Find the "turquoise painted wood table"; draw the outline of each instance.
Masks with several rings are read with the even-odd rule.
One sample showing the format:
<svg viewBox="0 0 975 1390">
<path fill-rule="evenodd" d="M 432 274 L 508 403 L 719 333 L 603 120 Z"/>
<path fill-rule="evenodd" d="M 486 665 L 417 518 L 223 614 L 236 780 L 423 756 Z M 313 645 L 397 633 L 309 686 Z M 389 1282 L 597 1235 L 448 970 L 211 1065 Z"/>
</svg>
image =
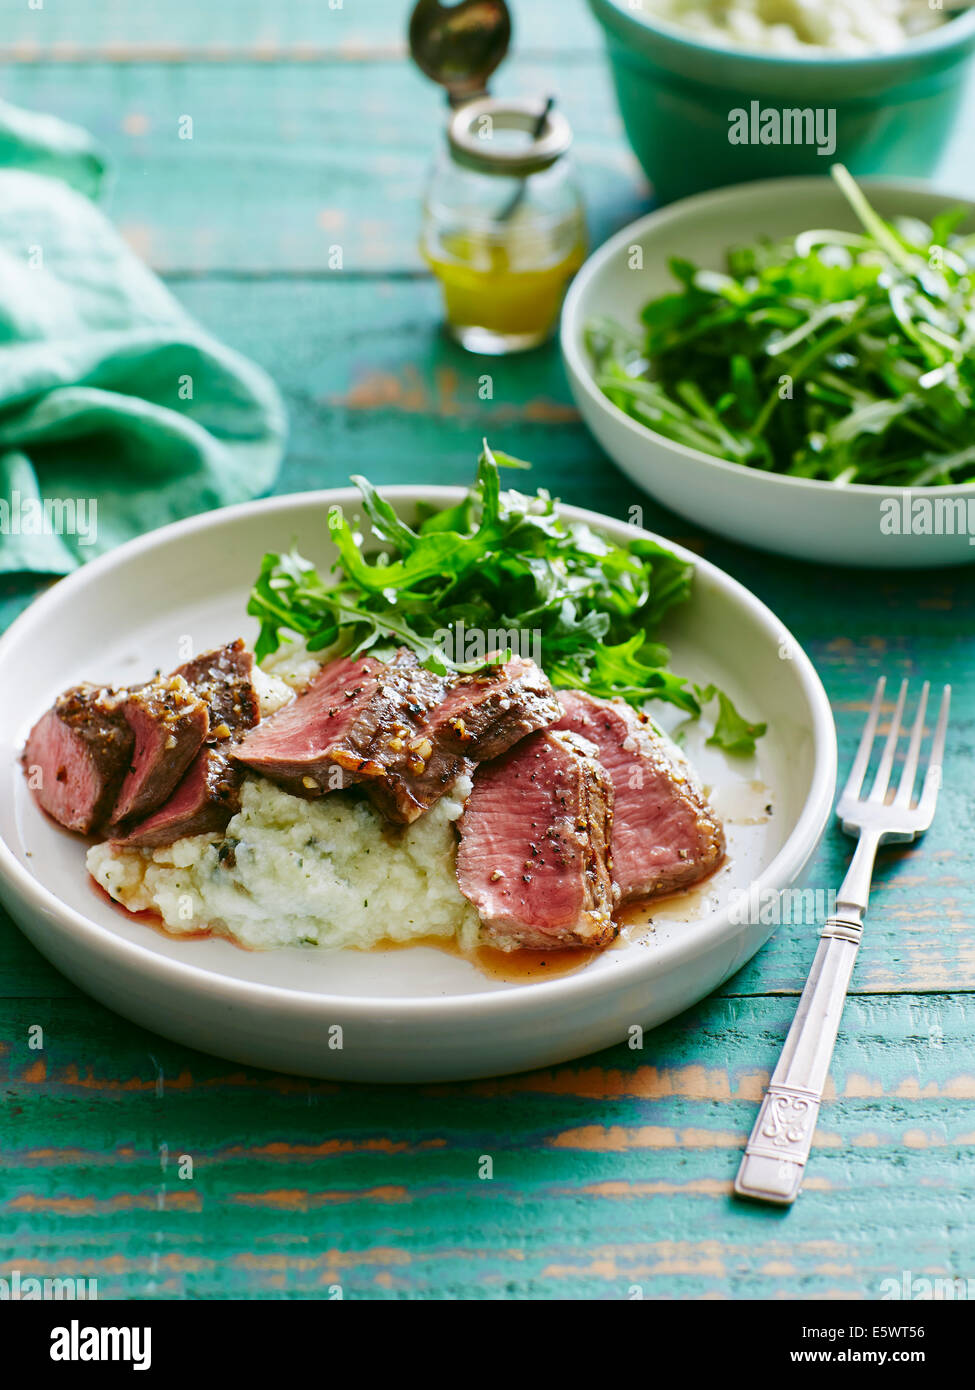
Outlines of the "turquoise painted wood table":
<svg viewBox="0 0 975 1390">
<path fill-rule="evenodd" d="M 109 208 L 128 240 L 211 330 L 270 369 L 287 395 L 293 431 L 280 491 L 341 484 L 352 470 L 382 481 L 466 481 L 482 434 L 536 463 L 535 480 L 566 500 L 617 514 L 642 501 L 648 524 L 722 565 L 768 602 L 811 652 L 833 703 L 845 763 L 878 672 L 955 683 L 948 775 L 938 819 L 922 850 L 884 857 L 803 1198 L 789 1213 L 736 1204 L 730 1182 L 815 947 L 816 925 L 781 928 L 757 958 L 718 993 L 645 1040 L 545 1072 L 465 1085 L 376 1090 L 261 1073 L 188 1051 L 132 1026 L 81 996 L 0 918 L 0 1064 L 3 1074 L 0 1264 L 24 1274 L 94 1276 L 103 1297 L 324 1297 L 338 1285 L 346 1298 L 875 1297 L 902 1275 L 975 1278 L 975 866 L 972 771 L 975 730 L 975 585 L 962 573 L 888 574 L 827 571 L 759 556 L 704 534 L 640 497 L 600 454 L 573 411 L 555 349 L 493 365 L 494 399 L 481 400 L 477 378 L 486 368 L 440 336 L 436 293 L 416 254 L 418 189 L 443 116 L 439 96 L 403 61 L 404 0 L 159 2 L 5 6 L 0 55 L 5 96 L 89 126 L 110 150 L 116 172 Z M 520 0 L 518 50 L 497 81 L 501 92 L 557 92 L 574 126 L 595 241 L 647 208 L 648 197 L 622 136 L 598 42 L 580 0 Z M 831 830 L 813 873 L 815 886 L 837 886 L 848 848 Z M 960 138 L 936 173 L 942 182 L 975 192 L 970 153 Z M 1 616 L 8 622 L 34 591 L 5 580 Z M 44 1051 L 28 1047 L 35 1024 L 44 1027 Z M 178 122 L 190 115 L 194 139 L 178 140 Z M 343 248 L 343 270 L 329 269 L 332 247 Z M 193 1178 L 180 1177 L 180 1156 L 193 1157 Z M 481 1179 L 481 1156 L 493 1157 L 493 1179 Z"/>
</svg>

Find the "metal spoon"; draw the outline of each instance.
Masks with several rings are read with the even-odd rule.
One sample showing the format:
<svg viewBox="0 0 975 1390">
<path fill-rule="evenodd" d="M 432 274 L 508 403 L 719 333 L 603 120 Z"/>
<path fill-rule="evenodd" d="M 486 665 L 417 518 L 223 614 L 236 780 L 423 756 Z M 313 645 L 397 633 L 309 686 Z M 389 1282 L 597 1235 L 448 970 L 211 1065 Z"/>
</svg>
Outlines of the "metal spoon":
<svg viewBox="0 0 975 1390">
<path fill-rule="evenodd" d="M 498 220 L 502 222 L 509 220 L 519 208 L 527 193 L 527 185 L 523 180 L 508 202 L 498 213 Z M 551 110 L 555 100 L 554 96 L 549 96 L 532 132 L 532 136 L 536 140 L 540 137 L 545 128 Z"/>
<path fill-rule="evenodd" d="M 487 80 L 507 53 L 511 38 L 511 18 L 505 0 L 462 0 L 449 6 L 437 0 L 418 0 L 411 17 L 409 27 L 409 44 L 412 57 L 424 75 L 446 88 L 450 104 L 455 107 L 487 93 Z"/>
</svg>

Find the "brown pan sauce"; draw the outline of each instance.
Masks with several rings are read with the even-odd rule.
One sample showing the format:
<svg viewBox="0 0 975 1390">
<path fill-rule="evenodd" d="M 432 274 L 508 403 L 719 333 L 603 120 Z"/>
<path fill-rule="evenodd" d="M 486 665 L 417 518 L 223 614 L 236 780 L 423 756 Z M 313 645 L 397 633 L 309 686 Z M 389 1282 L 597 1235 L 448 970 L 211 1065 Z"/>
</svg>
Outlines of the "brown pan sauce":
<svg viewBox="0 0 975 1390">
<path fill-rule="evenodd" d="M 385 939 L 368 949 L 377 953 L 424 947 L 466 960 L 485 977 L 505 982 L 535 983 L 576 973 L 606 952 L 624 949 L 649 936 L 653 929 L 653 914 L 665 906 L 680 902 L 687 906 L 690 916 L 701 906 L 714 874 L 727 864 L 726 857 L 707 878 L 685 890 L 628 904 L 618 912 L 616 919 L 620 932 L 616 939 L 601 949 L 581 947 L 550 950 L 523 949 L 507 952 L 494 947 L 480 946 L 469 952 L 462 949 L 455 939 L 435 936 L 422 937 L 403 942 Z M 130 920 L 137 921 L 173 940 L 197 940 L 217 936 L 246 951 L 254 950 L 211 926 L 176 932 L 167 927 L 160 914 L 152 909 L 132 911 L 116 900 L 92 878 L 91 887 L 98 897 Z"/>
</svg>

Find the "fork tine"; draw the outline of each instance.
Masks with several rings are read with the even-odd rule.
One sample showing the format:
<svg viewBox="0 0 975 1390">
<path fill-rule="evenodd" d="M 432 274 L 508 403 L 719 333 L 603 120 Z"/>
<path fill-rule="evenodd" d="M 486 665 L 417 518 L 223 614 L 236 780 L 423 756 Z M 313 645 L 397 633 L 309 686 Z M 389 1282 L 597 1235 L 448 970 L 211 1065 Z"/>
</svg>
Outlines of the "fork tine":
<svg viewBox="0 0 975 1390">
<path fill-rule="evenodd" d="M 902 808 L 910 808 L 923 734 L 927 702 L 931 683 L 925 681 L 922 687 L 917 712 L 910 739 L 909 747 L 894 804 Z"/>
<path fill-rule="evenodd" d="M 868 767 L 886 683 L 885 677 L 881 676 L 877 683 L 871 705 L 854 761 L 842 795 L 846 797 L 856 798 L 859 794 Z"/>
<path fill-rule="evenodd" d="M 886 796 L 900 732 L 900 728 L 906 697 L 908 683 L 906 679 L 902 681 L 886 742 L 870 795 L 869 800 L 874 803 L 883 803 Z"/>
<path fill-rule="evenodd" d="M 944 688 L 936 727 L 932 743 L 930 759 L 925 775 L 922 793 L 917 810 L 932 818 L 942 781 L 942 770 L 951 695 L 951 686 L 947 684 Z"/>
</svg>

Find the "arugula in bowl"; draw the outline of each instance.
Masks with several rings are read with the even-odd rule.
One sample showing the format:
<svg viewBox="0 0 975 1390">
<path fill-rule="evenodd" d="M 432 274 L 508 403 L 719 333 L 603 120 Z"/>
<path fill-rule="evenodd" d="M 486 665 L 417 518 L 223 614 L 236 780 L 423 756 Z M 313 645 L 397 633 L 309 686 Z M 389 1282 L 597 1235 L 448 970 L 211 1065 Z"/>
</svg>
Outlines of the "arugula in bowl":
<svg viewBox="0 0 975 1390">
<path fill-rule="evenodd" d="M 862 225 L 859 232 L 811 229 L 787 241 L 765 242 L 729 250 L 725 272 L 701 269 L 678 257 L 668 263 L 680 288 L 647 302 L 641 313 L 642 331 L 634 334 L 608 318 L 587 325 L 587 340 L 598 386 L 615 405 L 655 432 L 693 448 L 742 465 L 840 484 L 861 483 L 901 488 L 975 482 L 972 412 L 975 386 L 975 232 L 959 232 L 970 211 L 963 208 L 944 213 L 928 225 L 915 218 L 881 219 L 843 165 L 831 171 Z"/>
<path fill-rule="evenodd" d="M 528 468 L 524 462 L 490 449 L 485 441 L 475 481 L 461 502 L 445 509 L 425 508 L 416 527 L 407 525 L 364 477 L 354 477 L 372 537 L 370 548 L 338 507 L 329 511 L 328 530 L 339 552 L 336 577 L 324 576 L 298 552 L 266 553 L 247 608 L 262 624 L 255 652 L 259 661 L 296 636 L 310 649 L 389 657 L 400 645 L 410 648 L 425 667 L 441 673 L 482 668 L 485 656 L 468 661 L 443 638 L 443 633 L 530 631 L 537 634 L 542 666 L 554 686 L 584 690 L 597 697 L 621 697 L 636 707 L 661 699 L 696 717 L 707 702 L 717 700 L 718 714 L 710 741 L 732 753 L 750 753 L 766 727 L 743 720 L 723 691 L 695 686 L 669 669 L 669 652 L 656 635 L 663 616 L 690 596 L 693 565 L 646 537 L 635 537 L 625 549 L 583 523 L 562 519 L 544 489 L 531 495 L 501 488 L 499 467 Z"/>
</svg>

